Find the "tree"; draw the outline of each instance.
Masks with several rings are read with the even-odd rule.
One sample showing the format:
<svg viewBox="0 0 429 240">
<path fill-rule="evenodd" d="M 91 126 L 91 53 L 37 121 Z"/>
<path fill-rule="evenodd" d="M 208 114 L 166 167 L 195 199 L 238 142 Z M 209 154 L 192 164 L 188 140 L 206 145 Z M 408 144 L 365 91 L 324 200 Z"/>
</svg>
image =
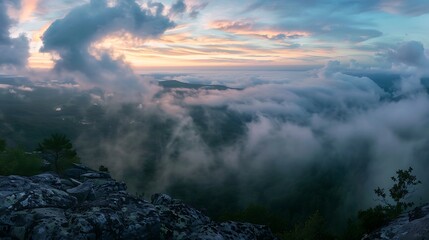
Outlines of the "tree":
<svg viewBox="0 0 429 240">
<path fill-rule="evenodd" d="M 63 134 L 56 133 L 45 139 L 39 145 L 37 150 L 42 152 L 47 159 L 46 160 L 50 162 L 53 166 L 55 171 L 59 173 L 73 163 L 79 162 L 76 151 L 73 146 L 70 140 Z"/>
<path fill-rule="evenodd" d="M 355 238 L 348 237 L 344 239 L 360 239 L 364 233 L 369 233 L 381 227 L 394 219 L 403 212 L 415 204 L 408 199 L 413 191 L 413 187 L 421 183 L 413 173 L 413 168 L 410 167 L 406 170 L 396 170 L 396 176 L 390 177 L 394 183 L 387 193 L 384 188 L 377 187 L 374 191 L 377 197 L 379 197 L 381 203 L 374 207 L 359 212 L 357 221 L 350 229 L 354 228 Z"/>
<path fill-rule="evenodd" d="M 389 207 L 394 207 L 397 211 L 401 212 L 414 205 L 414 202 L 408 202 L 407 200 L 410 195 L 413 191 L 412 187 L 422 183 L 418 180 L 416 176 L 412 174 L 413 168 L 410 167 L 408 170 L 396 170 L 396 176 L 391 177 L 394 184 L 389 190 L 389 195 L 391 199 L 395 202 L 395 205 L 390 204 L 387 198 L 387 194 L 386 194 L 385 190 L 379 187 L 374 190 L 375 194 L 379 197 L 384 204 Z"/>
</svg>

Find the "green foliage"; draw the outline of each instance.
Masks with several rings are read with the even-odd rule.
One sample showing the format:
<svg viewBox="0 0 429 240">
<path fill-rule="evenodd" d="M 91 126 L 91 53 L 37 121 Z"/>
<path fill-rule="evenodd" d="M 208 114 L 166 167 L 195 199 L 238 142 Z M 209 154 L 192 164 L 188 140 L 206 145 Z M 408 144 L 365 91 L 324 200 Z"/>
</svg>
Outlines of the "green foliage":
<svg viewBox="0 0 429 240">
<path fill-rule="evenodd" d="M 73 163 L 79 163 L 79 159 L 75 150 L 70 140 L 65 136 L 67 135 L 55 133 L 50 136 L 50 137 L 45 139 L 39 144 L 38 151 L 41 151 L 44 156 L 52 165 L 55 171 L 59 174 L 63 172 L 66 169 L 72 166 Z"/>
<path fill-rule="evenodd" d="M 283 234 L 281 238 L 286 240 L 325 240 L 334 239 L 334 237 L 328 233 L 326 224 L 325 219 L 321 216 L 319 212 L 316 212 L 307 219 L 303 224 L 297 224 L 293 230 Z"/>
<path fill-rule="evenodd" d="M 284 231 L 285 225 L 285 220 L 282 218 L 274 214 L 273 212 L 262 206 L 253 204 L 248 207 L 242 211 L 235 212 L 231 213 L 231 212 L 223 214 L 218 220 L 221 221 L 226 221 L 230 220 L 265 225 L 269 226 L 271 230 L 275 233 L 279 233 Z"/>
<path fill-rule="evenodd" d="M 389 189 L 389 196 L 395 203 L 394 207 L 397 211 L 401 212 L 414 205 L 414 202 L 408 202 L 407 199 L 412 191 L 412 187 L 422 183 L 418 179 L 417 181 L 417 177 L 411 174 L 413 170 L 411 167 L 407 170 L 400 170 L 396 171 L 397 176 L 390 177 L 395 184 Z M 378 188 L 374 190 L 377 196 L 381 198 L 382 202 L 383 202 L 388 206 L 393 206 L 387 202 L 387 195 L 382 188 L 378 187 Z"/>
<path fill-rule="evenodd" d="M 357 220 L 348 219 L 347 226 L 345 230 L 342 234 L 338 239 L 343 240 L 361 240 L 365 232 L 362 229 L 362 228 Z"/>
<path fill-rule="evenodd" d="M 222 221 L 231 220 L 235 221 L 246 222 L 257 224 L 266 225 L 281 239 L 302 240 L 328 240 L 335 238 L 329 234 L 325 220 L 319 212 L 317 212 L 310 216 L 305 222 L 298 224 L 290 231 L 286 231 L 287 227 L 287 221 L 266 208 L 262 206 L 253 204 L 242 211 L 231 213 L 231 212 L 223 215 L 217 220 Z"/>
<path fill-rule="evenodd" d="M 103 165 L 100 165 L 99 167 L 99 171 L 102 172 L 109 172 L 109 169 Z"/>
<path fill-rule="evenodd" d="M 391 220 L 398 215 L 394 209 L 388 206 L 377 205 L 377 206 L 367 209 L 368 210 L 359 211 L 358 216 L 359 221 L 360 223 L 361 229 L 365 231 L 365 232 L 369 232 L 373 231 L 386 224 Z"/>
<path fill-rule="evenodd" d="M 5 151 L 6 145 L 6 144 L 5 140 L 1 139 L 0 140 L 0 152 L 1 152 Z"/>
<path fill-rule="evenodd" d="M 412 192 L 412 187 L 422 183 L 417 178 L 417 177 L 412 174 L 413 169 L 410 167 L 409 169 L 396 171 L 396 176 L 390 177 L 394 183 L 393 185 L 389 190 L 389 195 L 383 188 L 377 187 L 374 191 L 377 197 L 379 197 L 382 204 L 376 206 L 365 210 L 359 211 L 357 221 L 350 223 L 343 239 L 359 239 L 366 233 L 371 232 L 385 225 L 390 221 L 394 219 L 404 211 L 415 204 L 406 200 Z M 391 203 L 393 200 L 394 204 Z"/>
<path fill-rule="evenodd" d="M 18 148 L 13 149 L 9 149 L 5 148 L 5 150 L 0 153 L 0 174 L 5 176 L 10 175 L 15 175 L 30 176 L 35 175 L 41 173 L 42 161 L 40 158 L 33 154 L 27 153 L 23 150 Z"/>
</svg>

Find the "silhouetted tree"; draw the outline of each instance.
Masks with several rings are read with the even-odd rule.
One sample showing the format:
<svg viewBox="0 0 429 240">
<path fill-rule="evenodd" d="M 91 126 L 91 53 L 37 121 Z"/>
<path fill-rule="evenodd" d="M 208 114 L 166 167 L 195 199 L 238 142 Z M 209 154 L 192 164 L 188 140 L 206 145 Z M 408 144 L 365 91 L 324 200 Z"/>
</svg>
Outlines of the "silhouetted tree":
<svg viewBox="0 0 429 240">
<path fill-rule="evenodd" d="M 374 207 L 359 212 L 357 222 L 349 228 L 350 231 L 353 227 L 354 237 L 349 236 L 344 239 L 361 239 L 364 233 L 369 233 L 381 227 L 397 217 L 399 215 L 408 208 L 414 206 L 413 202 L 408 201 L 409 196 L 413 191 L 413 187 L 421 183 L 413 173 L 413 169 L 411 167 L 405 170 L 396 170 L 396 176 L 390 177 L 394 183 L 392 187 L 386 193 L 385 189 L 379 187 L 374 190 L 375 194 L 380 198 L 381 203 Z"/>
<path fill-rule="evenodd" d="M 69 163 L 75 162 L 79 162 L 76 151 L 73 146 L 70 140 L 63 134 L 56 133 L 45 139 L 39 145 L 37 150 L 42 152 L 46 156 L 48 157 L 48 161 L 53 165 L 56 172 L 60 174 L 60 164 L 63 165 Z"/>
<path fill-rule="evenodd" d="M 397 211 L 401 212 L 414 205 L 414 202 L 407 202 L 407 199 L 412 191 L 412 187 L 416 185 L 421 184 L 421 181 L 417 180 L 416 176 L 412 174 L 413 168 L 410 167 L 408 170 L 396 170 L 396 176 L 391 177 L 394 184 L 389 190 L 389 195 L 391 199 L 395 202 L 395 205 L 392 205 L 388 202 L 387 197 L 385 190 L 379 187 L 374 190 L 375 194 L 380 197 L 382 202 L 386 204 L 386 206 L 392 207 L 396 208 Z"/>
</svg>

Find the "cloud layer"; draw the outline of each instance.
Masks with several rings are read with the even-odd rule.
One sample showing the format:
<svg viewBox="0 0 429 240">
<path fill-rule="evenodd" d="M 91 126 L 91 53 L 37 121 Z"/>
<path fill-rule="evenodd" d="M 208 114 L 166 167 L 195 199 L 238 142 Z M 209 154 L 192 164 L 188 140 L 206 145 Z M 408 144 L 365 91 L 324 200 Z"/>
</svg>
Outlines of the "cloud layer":
<svg viewBox="0 0 429 240">
<path fill-rule="evenodd" d="M 226 90 L 190 89 L 162 90 L 154 87 L 154 98 L 128 103 L 120 103 L 113 98 L 95 101 L 100 107 L 105 108 L 104 120 L 99 120 L 92 130 L 81 135 L 77 143 L 82 155 L 89 164 L 110 166 L 113 174 L 128 181 L 132 190 L 150 193 L 166 191 L 210 210 L 229 207 L 242 207 L 254 203 L 270 206 L 291 218 L 312 213 L 318 209 L 329 219 L 344 219 L 361 208 L 373 205 L 373 189 L 377 186 L 385 187 L 396 170 L 413 166 L 419 179 L 429 181 L 425 172 L 427 165 L 428 152 L 424 150 L 429 138 L 427 119 L 429 115 L 429 97 L 419 78 L 415 91 L 409 91 L 408 84 L 415 79 L 407 72 L 399 76 L 399 83 L 392 89 L 384 88 L 382 81 L 343 73 L 352 71 L 340 62 L 331 62 L 317 72 L 293 73 L 289 72 L 247 73 L 248 75 L 230 72 L 226 75 L 213 73 L 194 75 L 179 74 L 151 76 L 156 79 L 223 84 L 245 88 Z M 416 42 L 402 43 L 394 52 L 403 56 L 414 55 Z M 107 136 L 98 132 L 108 126 L 111 130 Z M 427 198 L 429 193 L 421 190 L 420 195 Z M 394 77 L 386 75 L 387 81 L 395 81 Z M 94 141 L 100 144 L 88 148 Z M 373 72 L 362 72 L 369 76 Z"/>
</svg>

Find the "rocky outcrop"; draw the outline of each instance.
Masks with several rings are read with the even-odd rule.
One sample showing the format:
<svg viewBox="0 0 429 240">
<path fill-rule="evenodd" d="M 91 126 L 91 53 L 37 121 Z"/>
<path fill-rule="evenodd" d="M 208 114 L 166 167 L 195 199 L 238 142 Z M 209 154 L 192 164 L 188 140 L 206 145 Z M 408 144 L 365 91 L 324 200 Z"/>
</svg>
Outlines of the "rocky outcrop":
<svg viewBox="0 0 429 240">
<path fill-rule="evenodd" d="M 268 227 L 246 223 L 230 222 L 218 223 L 213 221 L 199 211 L 183 203 L 164 194 L 157 194 L 153 196 L 150 202 L 127 193 L 125 184 L 115 181 L 106 173 L 95 171 L 81 165 L 76 165 L 71 169 L 65 172 L 66 178 L 60 178 L 52 174 L 43 174 L 31 177 L 9 176 L 0 178 L 0 239 L 155 239 L 259 239 L 264 240 L 275 239 Z"/>
<path fill-rule="evenodd" d="M 401 215 L 393 221 L 388 224 L 377 231 L 373 233 L 367 235 L 361 240 L 422 240 L 429 239 L 429 204 L 415 209 L 409 213 L 405 213 Z"/>
</svg>

